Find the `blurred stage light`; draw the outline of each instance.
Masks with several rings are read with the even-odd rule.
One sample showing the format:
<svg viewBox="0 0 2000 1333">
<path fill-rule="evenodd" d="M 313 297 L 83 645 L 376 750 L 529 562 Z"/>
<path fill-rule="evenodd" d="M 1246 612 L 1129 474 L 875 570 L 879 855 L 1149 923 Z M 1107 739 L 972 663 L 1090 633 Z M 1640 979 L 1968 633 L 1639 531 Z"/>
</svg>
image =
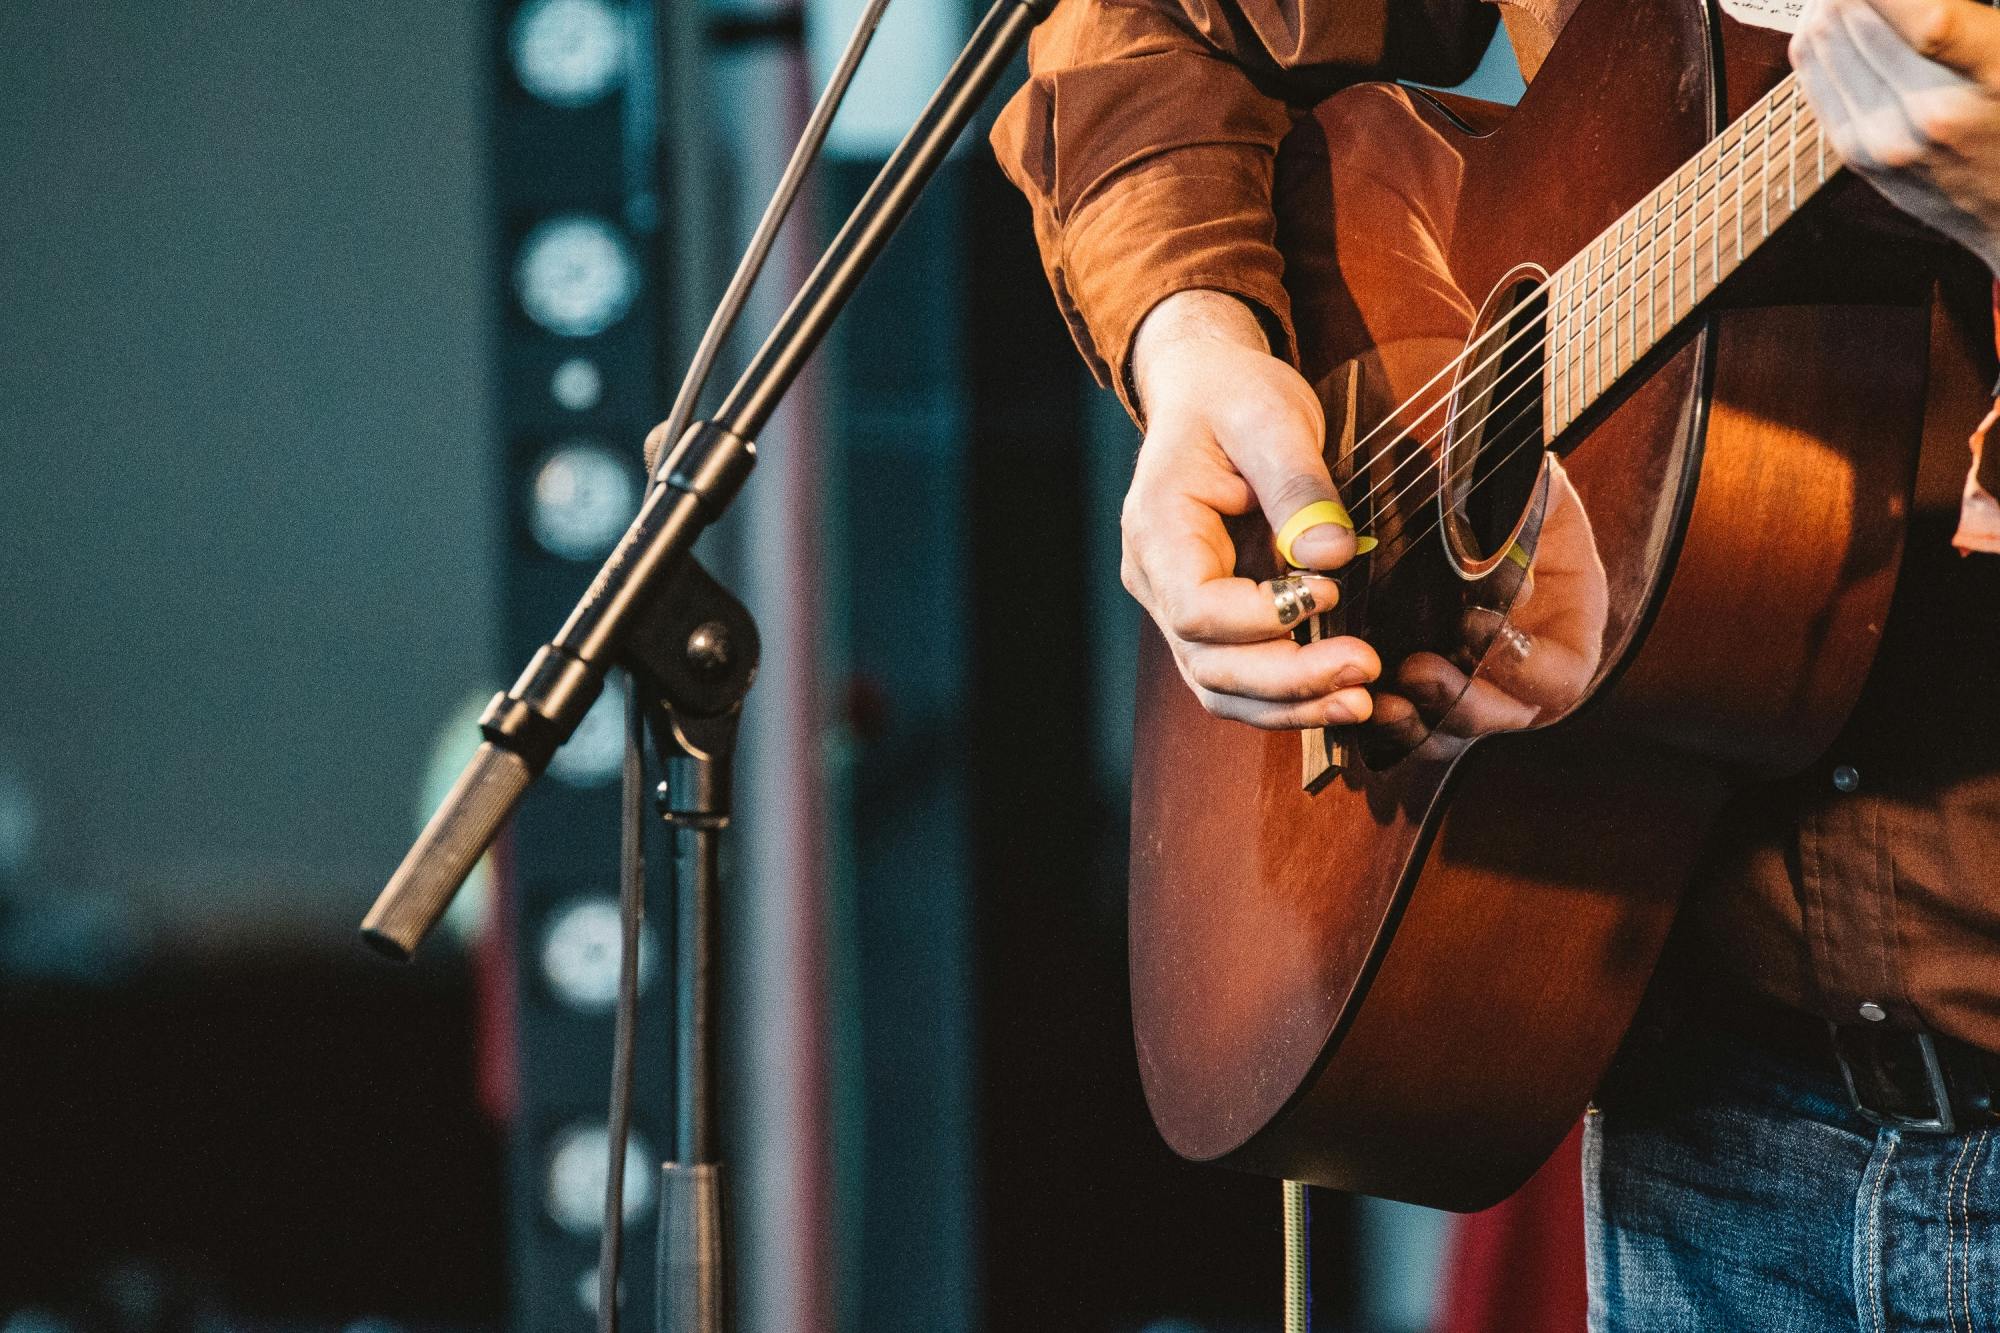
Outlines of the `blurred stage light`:
<svg viewBox="0 0 2000 1333">
<path fill-rule="evenodd" d="M 621 935 L 618 902 L 609 896 L 581 899 L 555 913 L 544 936 L 540 956 L 544 979 L 552 994 L 561 1002 L 573 1008 L 590 1011 L 609 1011 L 616 1000 Z M 657 968 L 657 949 L 651 927 L 644 927 L 640 937 L 638 980 L 642 995 L 649 987 Z"/>
<path fill-rule="evenodd" d="M 595 1316 L 599 1305 L 600 1271 L 598 1266 L 592 1265 L 578 1276 L 574 1289 L 579 1303 L 588 1312 Z M 622 1277 L 618 1284 L 618 1292 L 621 1305 L 627 1298 L 627 1287 Z"/>
<path fill-rule="evenodd" d="M 603 1124 L 575 1124 L 558 1133 L 550 1143 L 545 1180 L 545 1201 L 550 1217 L 566 1231 L 578 1236 L 593 1236 L 601 1232 L 607 1182 L 608 1131 Z M 649 1213 L 654 1200 L 657 1165 L 646 1139 L 634 1128 L 626 1144 L 623 1209 L 628 1226 Z"/>
<path fill-rule="evenodd" d="M 606 0 L 529 0 L 517 13 L 510 32 L 510 49 L 516 75 L 524 88 L 539 99 L 559 107 L 578 108 L 603 99 L 624 77 L 625 27 L 621 10 Z"/>
<path fill-rule="evenodd" d="M 605 786 L 617 780 L 622 770 L 625 733 L 626 683 L 622 674 L 607 678 L 603 692 L 569 739 L 552 758 L 548 770 L 550 776 L 568 786 L 586 788 Z"/>
<path fill-rule="evenodd" d="M 0 1333 L 75 1333 L 75 1326 L 50 1312 L 32 1308 L 18 1311 L 0 1323 Z"/>
<path fill-rule="evenodd" d="M 530 491 L 529 527 L 536 543 L 549 553 L 569 560 L 594 561 L 608 554 L 637 512 L 641 494 L 634 464 L 599 443 L 578 439 L 564 442 L 549 451 L 535 471 Z"/>
<path fill-rule="evenodd" d="M 536 226 L 523 241 L 515 269 L 516 291 L 525 311 L 538 325 L 560 336 L 581 338 L 600 334 L 623 318 L 636 300 L 639 282 L 638 267 L 622 235 L 608 221 L 588 215 L 574 214 L 551 219 Z"/>
<path fill-rule="evenodd" d="M 565 409 L 578 412 L 588 411 L 598 405 L 603 396 L 603 381 L 602 374 L 596 363 L 587 358 L 578 357 L 566 360 L 558 366 L 551 377 L 550 390 L 552 398 Z"/>
</svg>

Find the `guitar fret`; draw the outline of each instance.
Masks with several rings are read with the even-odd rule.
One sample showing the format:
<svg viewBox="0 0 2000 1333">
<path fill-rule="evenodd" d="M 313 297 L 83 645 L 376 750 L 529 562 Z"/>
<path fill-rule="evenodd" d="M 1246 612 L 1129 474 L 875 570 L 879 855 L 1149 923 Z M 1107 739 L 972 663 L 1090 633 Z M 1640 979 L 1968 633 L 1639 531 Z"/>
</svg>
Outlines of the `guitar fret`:
<svg viewBox="0 0 2000 1333">
<path fill-rule="evenodd" d="M 1617 348 L 1617 307 L 1616 296 L 1621 246 L 1617 222 L 1607 232 L 1607 240 L 1600 262 L 1598 345 L 1599 387 L 1601 393 L 1615 379 Z"/>
<path fill-rule="evenodd" d="M 1742 144 L 1739 140 L 1736 167 L 1736 195 L 1734 217 L 1737 258 L 1739 265 L 1743 258 L 1743 207 L 1747 165 L 1741 153 Z"/>
<path fill-rule="evenodd" d="M 1591 261 L 1592 250 L 1598 242 L 1593 242 L 1591 247 L 1587 247 L 1583 256 L 1583 267 L 1580 274 L 1582 280 L 1581 337 L 1579 373 L 1580 383 L 1586 402 L 1596 395 L 1592 384 L 1591 359 L 1594 355 L 1595 281 L 1594 265 Z"/>
<path fill-rule="evenodd" d="M 1602 395 L 1607 383 L 1603 360 L 1604 344 L 1602 333 L 1602 322 L 1605 287 L 1604 278 L 1604 269 L 1609 257 L 1604 245 L 1609 244 L 1608 240 L 1600 244 L 1595 276 L 1595 303 L 1592 334 L 1594 357 L 1594 369 L 1593 396 Z"/>
<path fill-rule="evenodd" d="M 1681 189 L 1677 187 L 1672 206 L 1673 212 L 1669 220 L 1667 240 L 1668 275 L 1668 314 L 1670 324 L 1678 319 L 1675 301 L 1678 289 L 1675 280 L 1678 242 L 1677 237 Z"/>
<path fill-rule="evenodd" d="M 1568 268 L 1557 268 L 1555 277 L 1550 279 L 1550 290 L 1561 294 L 1550 298 L 1550 312 L 1562 326 L 1562 339 L 1556 346 L 1556 408 L 1548 415 L 1548 433 L 1553 434 L 1568 422 L 1566 414 L 1570 408 L 1570 281 Z"/>
<path fill-rule="evenodd" d="M 1826 142 L 1793 80 L 1787 80 L 1594 238 L 1547 280 L 1544 372 L 1545 432 L 1552 439 L 1573 423 L 1729 278 L 1751 253 L 1797 212 L 1800 203 L 1799 166 L 1809 151 L 1820 179 L 1825 180 Z M 1726 242 L 1726 230 L 1735 233 L 1733 250 Z M 1685 245 L 1686 276 L 1680 273 Z"/>
<path fill-rule="evenodd" d="M 1620 354 L 1622 367 L 1628 367 L 1633 363 L 1638 343 L 1639 312 L 1638 307 L 1639 286 L 1643 269 L 1643 200 L 1627 214 L 1630 245 L 1630 252 L 1621 265 L 1623 283 L 1621 292 L 1625 321 L 1625 338 Z"/>
<path fill-rule="evenodd" d="M 1579 354 L 1577 339 L 1578 335 L 1574 317 L 1575 292 L 1576 284 L 1574 275 L 1570 274 L 1566 282 L 1564 306 L 1566 331 L 1562 358 L 1564 385 L 1564 425 L 1574 418 L 1576 411 L 1576 360 Z M 1569 274 L 1567 266 L 1562 272 Z"/>
<path fill-rule="evenodd" d="M 1621 218 L 1613 227 L 1613 247 L 1611 277 L 1608 294 L 1610 335 L 1611 379 L 1615 379 L 1619 372 L 1619 324 L 1621 285 L 1623 270 L 1625 243 L 1623 233 L 1625 219 Z"/>
<path fill-rule="evenodd" d="M 1711 281 L 1714 286 L 1719 286 L 1721 279 L 1721 234 L 1719 225 L 1711 227 Z M 1719 215 L 1719 206 L 1722 189 L 1722 178 L 1718 172 L 1716 184 L 1716 207 L 1715 212 Z"/>
<path fill-rule="evenodd" d="M 1658 271 L 1661 241 L 1661 221 L 1664 210 L 1657 194 L 1654 198 L 1653 218 L 1649 230 L 1647 272 L 1648 341 L 1657 341 L 1659 319 L 1659 284 Z M 1671 309 L 1666 315 L 1671 321 Z"/>
<path fill-rule="evenodd" d="M 1688 287 L 1690 312 L 1700 302 L 1699 281 L 1699 261 L 1697 213 L 1700 199 L 1700 174 L 1698 169 L 1694 177 L 1695 194 L 1689 212 L 1689 246 Z"/>
<path fill-rule="evenodd" d="M 1561 331 L 1560 337 L 1553 341 L 1554 369 L 1551 379 L 1550 406 L 1546 412 L 1545 434 L 1551 435 L 1560 430 L 1567 420 L 1565 416 L 1569 399 L 1567 375 L 1568 353 L 1568 318 L 1566 269 L 1559 269 L 1550 281 L 1550 296 L 1546 308 L 1548 317 Z"/>
<path fill-rule="evenodd" d="M 1544 426 L 1551 426 L 1555 420 L 1561 391 L 1560 360 L 1562 341 L 1562 310 L 1559 303 L 1561 274 L 1559 270 L 1549 276 L 1544 285 L 1543 321 L 1544 325 L 1542 394 Z"/>
<path fill-rule="evenodd" d="M 1632 232 L 1632 252 L 1628 279 L 1625 289 L 1627 335 L 1629 356 L 1625 364 L 1629 367 L 1637 361 L 1637 315 L 1635 303 L 1639 269 L 1639 229 L 1635 213 L 1627 216 L 1633 217 Z"/>
<path fill-rule="evenodd" d="M 1792 212 L 1798 212 L 1798 117 L 1795 113 L 1792 117 L 1792 152 L 1784 164 L 1784 184 L 1792 199 Z"/>
<path fill-rule="evenodd" d="M 1763 140 L 1763 157 L 1764 183 L 1759 192 L 1761 212 L 1761 239 L 1767 239 L 1770 234 L 1770 214 L 1769 181 L 1772 148 L 1776 137 L 1767 133 Z"/>
</svg>

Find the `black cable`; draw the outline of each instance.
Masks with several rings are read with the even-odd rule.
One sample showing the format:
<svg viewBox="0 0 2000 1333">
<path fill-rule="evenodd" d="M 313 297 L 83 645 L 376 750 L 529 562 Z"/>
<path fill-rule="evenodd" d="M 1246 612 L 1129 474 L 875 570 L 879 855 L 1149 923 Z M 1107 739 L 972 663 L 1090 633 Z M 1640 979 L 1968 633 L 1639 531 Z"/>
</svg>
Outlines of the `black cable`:
<svg viewBox="0 0 2000 1333">
<path fill-rule="evenodd" d="M 600 1242 L 597 1326 L 601 1333 L 617 1333 L 622 1257 L 625 1167 L 633 1097 L 641 939 L 643 930 L 646 882 L 645 839 L 644 705 L 638 679 L 629 675 L 621 791 L 620 895 L 621 946 L 615 1015 L 611 1090 L 607 1121 L 608 1161 L 604 1216 Z"/>
</svg>

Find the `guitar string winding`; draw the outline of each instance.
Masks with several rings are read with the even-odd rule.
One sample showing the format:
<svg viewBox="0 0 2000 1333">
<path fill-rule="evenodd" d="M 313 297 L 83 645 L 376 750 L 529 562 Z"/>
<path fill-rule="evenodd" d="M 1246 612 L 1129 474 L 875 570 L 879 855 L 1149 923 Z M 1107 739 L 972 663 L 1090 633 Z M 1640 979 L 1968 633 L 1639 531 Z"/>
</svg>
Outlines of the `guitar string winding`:
<svg viewBox="0 0 2000 1333">
<path fill-rule="evenodd" d="M 1414 549 L 1416 545 L 1441 527 L 1444 520 L 1440 517 L 1427 528 L 1405 542 L 1392 553 L 1377 563 L 1375 570 L 1376 576 L 1385 573 Z M 1472 494 L 1498 474 L 1498 470 L 1524 449 L 1539 442 L 1531 437 L 1516 445 L 1494 465 L 1494 470 L 1467 489 L 1463 499 L 1469 499 Z M 1410 482 L 1388 502 L 1392 504 L 1431 471 L 1436 469 L 1441 463 L 1442 458 L 1435 459 Z M 1391 542 L 1400 540 L 1410 523 L 1406 521 L 1382 540 L 1385 547 Z M 1517 423 L 1532 404 L 1523 404 L 1501 428 L 1502 432 Z M 1700 230 L 1698 225 L 1690 237 L 1690 245 L 1698 244 L 1700 236 Z M 1719 233 L 1724 224 L 1722 218 L 1718 215 L 1714 223 L 1713 231 Z M 1497 414 L 1497 407 L 1474 426 L 1483 424 Z M 1798 160 L 1805 153 L 1795 153 L 1790 165 L 1795 168 Z M 1518 393 L 1520 388 L 1536 382 L 1530 379 L 1513 392 Z M 1769 178 L 1767 170 L 1765 178 L 1767 194 L 1768 192 Z M 1515 366 L 1526 364 L 1527 358 L 1523 357 Z M 1712 234 L 1711 239 L 1716 239 Z"/>
<path fill-rule="evenodd" d="M 1643 223 L 1635 222 L 1639 213 L 1652 196 L 1629 209 L 1607 232 L 1614 232 L 1631 219 L 1635 219 L 1631 239 L 1634 259 L 1642 241 L 1659 239 L 1659 228 L 1663 215 L 1668 223 L 1668 237 L 1672 237 L 1684 215 L 1699 208 L 1713 186 L 1719 198 L 1726 171 L 1719 173 L 1712 182 L 1701 175 L 1699 163 L 1691 162 L 1682 168 L 1683 173 L 1690 166 L 1695 167 L 1694 194 L 1683 206 L 1682 196 L 1690 185 L 1678 186 L 1672 204 L 1672 213 L 1665 215 L 1657 214 Z M 1502 332 L 1504 326 L 1497 325 L 1476 338 L 1458 355 L 1442 367 L 1352 447 L 1357 451 L 1397 420 L 1397 414 L 1412 406 L 1443 377 L 1459 369 L 1466 359 L 1476 354 L 1483 343 Z M 1788 78 L 1737 123 L 1726 129 L 1707 147 L 1725 150 L 1731 131 L 1740 131 L 1738 138 L 1746 134 L 1751 123 L 1767 112 L 1775 116 L 1778 105 L 1790 98 L 1787 114 L 1795 116 L 1799 109 L 1796 80 Z M 1615 255 L 1618 260 L 1617 272 L 1622 272 L 1626 264 L 1625 241 L 1621 239 L 1615 250 L 1606 254 L 1595 266 L 1576 275 L 1570 287 L 1587 286 L 1602 276 L 1604 265 Z M 1527 331 L 1524 327 L 1513 334 L 1472 371 L 1483 369 Z M 1523 304 L 1547 292 L 1553 283 L 1569 266 L 1565 267 L 1530 290 L 1523 299 Z M 1451 398 L 1450 389 L 1410 421 L 1410 430 Z M 1357 468 L 1359 472 L 1371 467 L 1393 449 L 1397 441 L 1393 440 Z M 1589 324 L 1594 325 L 1600 312 L 1594 308 L 1589 315 Z M 1669 247 L 1670 264 L 1678 244 Z M 1699 222 L 1693 231 L 1698 234 Z"/>
<path fill-rule="evenodd" d="M 1684 216 L 1699 209 L 1712 187 L 1719 205 L 1729 172 L 1724 170 L 1711 182 L 1703 179 L 1697 166 L 1694 195 L 1682 205 L 1681 196 L 1690 186 L 1684 185 L 1676 190 L 1670 214 L 1658 214 L 1634 226 L 1629 242 L 1631 252 L 1627 254 L 1628 241 L 1620 237 L 1615 247 L 1590 267 L 1572 276 L 1571 289 L 1582 287 L 1588 289 L 1601 282 L 1609 265 L 1614 285 L 1625 271 L 1629 261 L 1636 260 L 1642 244 L 1659 240 L 1662 217 L 1666 220 L 1670 263 L 1668 283 L 1670 305 L 1672 281 L 1671 256 L 1678 248 L 1678 242 L 1673 239 Z M 1790 99 L 1783 112 L 1793 132 L 1793 144 L 1797 141 L 1795 121 L 1802 106 L 1796 98 L 1796 81 L 1788 79 L 1763 102 L 1715 140 L 1713 144 L 1725 146 L 1731 130 L 1740 130 L 1739 140 L 1747 134 L 1753 122 L 1767 113 L 1771 118 L 1765 154 L 1764 186 L 1760 193 L 1768 213 L 1770 156 L 1768 146 L 1780 128 L 1778 106 Z M 1398 415 L 1411 406 L 1443 376 L 1459 368 L 1484 342 L 1500 333 L 1506 326 L 1497 325 L 1472 341 L 1465 350 L 1443 367 L 1401 405 L 1387 416 L 1355 446 L 1356 450 L 1397 420 Z M 1461 407 L 1422 443 L 1421 449 L 1398 463 L 1366 493 L 1353 503 L 1358 508 L 1373 498 L 1416 458 L 1424 456 L 1464 415 L 1476 407 L 1478 403 L 1468 403 Z M 1410 427 L 1352 470 L 1352 475 L 1362 475 L 1408 438 L 1410 431 L 1449 400 L 1461 379 L 1412 419 Z M 1516 330 L 1496 349 L 1468 373 L 1477 373 L 1505 354 L 1508 348 L 1533 330 L 1534 320 Z M 1737 166 L 1738 252 L 1741 261 L 1741 212 L 1749 168 L 1747 162 Z M 1567 266 L 1530 290 L 1522 300 L 1524 305 L 1547 293 L 1558 277 L 1571 267 Z M 1585 322 L 1577 331 L 1579 335 L 1593 335 L 1603 308 L 1594 302 Z M 1546 330 L 1549 314 L 1546 301 L 1539 319 L 1545 326 L 1544 337 L 1534 346 L 1545 350 L 1553 336 Z M 1698 251 L 1702 220 L 1696 219 L 1689 236 L 1690 252 Z M 1428 473 L 1427 467 L 1386 502 L 1392 504 Z M 1500 372 L 1500 379 L 1527 364 L 1529 357 L 1523 356 Z M 1496 403 L 1471 429 L 1484 425 L 1500 408 Z M 1718 211 L 1713 223 L 1714 240 L 1719 244 L 1719 235 L 1723 222 Z M 1653 324 L 1653 312 L 1658 300 L 1654 297 L 1648 300 L 1649 329 Z M 1657 273 L 1651 273 L 1649 285 L 1656 294 L 1660 286 Z M 1642 201 L 1625 215 L 1634 218 L 1647 201 Z M 1593 343 L 1598 353 L 1598 370 L 1602 369 L 1601 344 Z M 1614 232 L 1625 224 L 1625 217 L 1607 231 Z M 1795 173 L 1797 152 L 1794 147 L 1792 167 Z M 1535 381 L 1528 381 L 1516 388 L 1515 393 Z M 1636 324 L 1634 320 L 1632 331 L 1636 348 Z"/>
<path fill-rule="evenodd" d="M 1444 520 L 1440 516 L 1421 532 L 1405 541 L 1384 559 L 1377 562 L 1374 573 L 1377 577 L 1386 573 L 1415 549 L 1417 545 L 1441 527 Z M 1468 488 L 1463 499 L 1467 499 L 1496 475 L 1499 469 L 1524 449 L 1542 442 L 1531 437 L 1518 444 L 1499 460 L 1494 470 Z M 1403 534 L 1410 524 L 1406 521 L 1382 541 L 1384 545 L 1402 540 Z M 1501 429 L 1505 430 L 1519 420 L 1526 412 L 1529 405 L 1525 403 Z M 1434 460 L 1426 472 L 1437 467 L 1439 463 Z M 1407 493 L 1409 486 L 1397 495 Z"/>
<path fill-rule="evenodd" d="M 1417 458 L 1428 458 L 1429 462 L 1385 503 L 1391 506 L 1442 465 L 1442 454 L 1432 455 L 1431 449 L 1452 427 L 1478 404 L 1474 403 L 1463 407 L 1426 439 L 1406 458 L 1356 502 L 1357 507 L 1368 502 L 1399 472 Z M 1626 255 L 1626 243 L 1623 239 L 1597 263 L 1576 277 L 1583 285 L 1599 281 L 1615 260 L 1611 275 L 1614 281 L 1625 271 L 1629 259 L 1635 258 L 1640 244 L 1647 239 L 1646 232 L 1657 240 L 1660 218 L 1656 216 L 1645 223 L 1632 237 L 1632 255 Z M 1768 144 L 1762 162 L 1756 165 L 1761 182 L 1758 197 L 1768 210 L 1773 169 L 1781 165 L 1788 168 L 1782 185 L 1787 189 L 1794 189 L 1800 158 L 1819 150 L 1810 144 L 1804 149 L 1792 148 L 1788 161 L 1777 163 L 1772 162 Z M 1380 539 L 1385 546 L 1392 542 L 1402 541 L 1402 545 L 1376 564 L 1375 574 L 1385 573 L 1442 524 L 1441 518 L 1422 532 L 1404 541 L 1404 534 L 1410 525 L 1408 519 Z M 1747 160 L 1736 167 L 1737 180 L 1735 225 L 1738 231 L 1738 263 L 1743 258 L 1741 231 L 1742 210 L 1749 192 L 1753 164 Z M 1783 122 L 1779 121 L 1776 104 L 1779 99 L 1774 95 L 1771 111 L 1772 121 L 1768 132 L 1772 137 L 1782 130 L 1793 130 L 1793 144 L 1797 144 L 1796 123 L 1804 106 L 1795 97 L 1785 110 Z M 1514 398 L 1529 387 L 1545 387 L 1545 380 L 1530 378 L 1518 385 L 1497 403 L 1491 405 L 1483 416 L 1468 428 L 1476 430 L 1487 424 Z M 1546 308 L 1537 318 L 1544 326 L 1543 337 L 1530 346 L 1529 352 L 1511 362 L 1500 374 L 1503 378 L 1529 364 L 1535 349 L 1545 350 L 1552 339 L 1547 330 L 1549 316 Z M 1682 217 L 1691 209 L 1698 209 L 1711 186 L 1702 183 L 1686 208 L 1677 206 L 1669 219 L 1668 236 L 1671 241 Z M 1547 442 L 1529 438 L 1518 444 L 1505 455 L 1488 475 L 1468 488 L 1464 498 L 1468 498 L 1497 474 L 1497 470 L 1530 445 Z M 1718 208 L 1712 219 L 1708 220 L 1710 242 L 1719 257 L 1722 231 L 1729 223 Z M 1648 316 L 1650 322 L 1661 284 L 1657 272 L 1648 272 L 1649 295 Z M 1691 230 L 1688 242 L 1691 252 L 1698 256 L 1702 235 L 1703 220 L 1698 219 Z M 1356 469 L 1357 473 L 1365 470 L 1386 455 L 1388 451 L 1408 438 L 1406 433 Z M 1506 347 L 1533 330 L 1536 321 L 1531 321 L 1511 335 L 1494 356 L 1503 355 Z M 1504 431 L 1519 422 L 1533 404 L 1533 399 L 1520 406 L 1499 430 Z M 1718 203 L 1723 199 L 1729 172 L 1725 169 L 1712 183 Z M 1592 309 L 1579 333 L 1592 333 L 1602 311 L 1601 307 Z M 1523 303 L 1546 291 L 1551 282 L 1545 282 L 1528 293 Z M 1445 367 L 1446 372 L 1453 369 L 1474 349 L 1470 349 Z M 1795 85 L 1789 83 L 1778 91 L 1786 96 L 1793 96 Z M 1597 351 L 1598 369 L 1602 369 L 1602 343 L 1593 343 Z M 1437 409 L 1435 403 L 1416 418 L 1419 422 Z M 1635 349 L 1637 336 L 1635 308 L 1632 331 Z M 1670 302 L 1673 277 L 1670 270 L 1667 282 Z M 1753 117 L 1747 114 L 1739 124 L 1747 126 Z M 1424 391 L 1420 389 L 1404 406 L 1408 406 Z M 1636 296 L 1636 283 L 1627 283 L 1631 288 Z M 1498 332 L 1500 325 L 1481 339 Z M 1482 365 L 1492 363 L 1491 355 Z M 1816 141 L 1822 137 L 1816 134 L 1812 137 Z M 1611 314 L 1615 322 L 1616 314 L 1614 309 Z M 1613 337 L 1617 334 L 1614 322 Z"/>
</svg>

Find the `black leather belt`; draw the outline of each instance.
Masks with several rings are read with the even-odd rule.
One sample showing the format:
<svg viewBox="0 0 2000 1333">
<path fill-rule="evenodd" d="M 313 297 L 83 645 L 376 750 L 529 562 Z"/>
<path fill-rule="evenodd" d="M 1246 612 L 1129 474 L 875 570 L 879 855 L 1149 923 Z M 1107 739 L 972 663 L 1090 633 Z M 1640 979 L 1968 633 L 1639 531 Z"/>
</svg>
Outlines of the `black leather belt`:
<svg viewBox="0 0 2000 1333">
<path fill-rule="evenodd" d="M 1876 1125 L 1914 1133 L 1952 1134 L 2000 1123 L 1994 1104 L 2000 1089 L 2000 1059 L 1981 1049 L 1939 1034 L 1892 1030 L 1885 1024 L 1836 1024 L 1779 1003 L 1732 982 L 1702 988 L 1697 1002 L 1684 1008 L 1737 1034 L 1754 1046 L 1794 1062 L 1802 1061 L 1830 1076 L 1836 1069 L 1856 1114 Z"/>
</svg>

